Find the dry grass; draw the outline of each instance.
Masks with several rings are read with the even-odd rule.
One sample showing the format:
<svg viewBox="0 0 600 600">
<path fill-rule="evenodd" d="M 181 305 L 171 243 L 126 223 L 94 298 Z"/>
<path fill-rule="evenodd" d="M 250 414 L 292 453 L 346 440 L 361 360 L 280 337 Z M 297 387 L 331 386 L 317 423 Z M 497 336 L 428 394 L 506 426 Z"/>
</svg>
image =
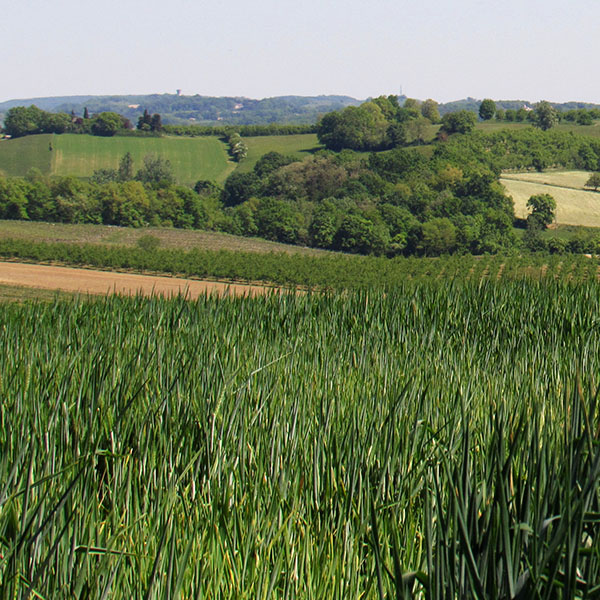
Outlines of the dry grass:
<svg viewBox="0 0 600 600">
<path fill-rule="evenodd" d="M 506 187 L 508 194 L 512 196 L 515 206 L 515 213 L 517 217 L 525 218 L 529 212 L 526 205 L 530 196 L 538 194 L 550 194 L 557 202 L 556 223 L 562 225 L 573 225 L 595 227 L 600 227 L 600 194 L 582 188 L 589 177 L 589 172 L 577 171 L 564 172 L 506 174 L 501 177 L 501 183 Z"/>
<path fill-rule="evenodd" d="M 221 233 L 205 231 L 158 228 L 148 228 L 138 229 L 112 226 L 85 224 L 67 224 L 0 220 L 0 238 L 24 239 L 39 242 L 82 243 L 135 246 L 141 236 L 151 235 L 159 239 L 161 248 L 226 250 L 263 253 L 272 252 L 284 252 L 290 254 L 301 254 L 318 255 L 331 254 L 327 251 L 283 244 L 255 238 L 247 238 Z"/>
<path fill-rule="evenodd" d="M 549 171 L 547 172 L 507 173 L 502 176 L 503 179 L 509 179 L 559 187 L 578 189 L 584 189 L 585 184 L 591 175 L 588 171 Z"/>
<path fill-rule="evenodd" d="M 58 298 L 70 298 L 75 295 L 68 292 L 49 289 L 42 289 L 30 287 L 13 285 L 0 284 L 0 303 L 7 302 L 17 302 L 21 303 L 29 301 L 52 301 Z"/>
</svg>

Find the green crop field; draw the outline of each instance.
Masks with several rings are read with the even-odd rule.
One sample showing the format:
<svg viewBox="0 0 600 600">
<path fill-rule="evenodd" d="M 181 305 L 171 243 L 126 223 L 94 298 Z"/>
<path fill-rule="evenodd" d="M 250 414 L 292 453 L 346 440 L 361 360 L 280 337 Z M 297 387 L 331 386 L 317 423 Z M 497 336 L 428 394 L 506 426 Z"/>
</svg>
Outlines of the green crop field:
<svg viewBox="0 0 600 600">
<path fill-rule="evenodd" d="M 116 168 L 120 159 L 126 152 L 130 152 L 134 160 L 134 170 L 142 165 L 144 156 L 151 155 L 159 156 L 170 160 L 177 180 L 181 183 L 194 183 L 199 179 L 208 179 L 222 182 L 235 166 L 229 162 L 225 145 L 215 137 L 184 138 L 176 137 L 154 138 L 137 138 L 123 137 L 103 138 L 95 136 L 67 135 L 53 137 L 53 147 L 52 174 L 69 174 L 79 176 L 90 176 L 94 170 L 102 168 Z"/>
<path fill-rule="evenodd" d="M 500 180 L 514 200 L 516 216 L 523 218 L 529 213 L 526 204 L 530 196 L 540 194 L 550 194 L 557 202 L 556 216 L 556 223 L 560 225 L 576 225 L 594 227 L 600 227 L 600 193 L 584 189 L 584 186 L 591 173 L 580 171 L 570 171 L 568 172 L 519 173 L 504 174 Z"/>
<path fill-rule="evenodd" d="M 599 285 L 519 282 L 408 286 L 384 293 L 375 291 L 217 299 L 207 296 L 196 301 L 112 297 L 91 302 L 78 299 L 22 304 L 0 303 L 0 398 L 0 598 L 112 598 L 192 598 L 401 599 L 598 598 L 600 574 L 600 418 L 597 375 L 600 371 Z"/>
<path fill-rule="evenodd" d="M 156 155 L 170 160 L 179 183 L 191 184 L 200 179 L 212 180 L 222 183 L 231 172 L 236 169 L 236 164 L 229 160 L 226 145 L 217 137 L 174 137 L 154 138 L 116 137 L 106 138 L 84 135 L 65 134 L 61 135 L 39 135 L 0 142 L 0 173 L 9 176 L 24 176 L 31 167 L 39 168 L 44 174 L 90 177 L 96 169 L 116 168 L 120 159 L 127 151 L 134 157 L 134 169 L 139 168 L 145 155 Z M 249 171 L 263 154 L 274 151 L 303 158 L 320 147 L 316 135 L 312 134 L 283 136 L 263 136 L 244 138 L 248 146 L 248 156 L 237 168 L 242 171 Z"/>
<path fill-rule="evenodd" d="M 239 171 L 246 172 L 251 170 L 260 157 L 269 152 L 274 151 L 284 154 L 292 155 L 300 159 L 307 157 L 313 152 L 324 147 L 319 144 L 316 134 L 299 134 L 297 135 L 263 136 L 247 137 L 243 138 L 248 147 L 248 154 L 246 159 L 242 161 L 238 167 Z"/>
<path fill-rule="evenodd" d="M 36 168 L 46 175 L 51 174 L 52 154 L 49 150 L 49 145 L 55 136 L 47 135 L 29 136 L 12 140 L 8 140 L 4 139 L 0 140 L 0 175 L 9 176 L 24 176 L 30 168 Z"/>
<path fill-rule="evenodd" d="M 38 167 L 44 174 L 90 177 L 96 169 L 117 168 L 120 159 L 126 152 L 130 152 L 134 160 L 134 170 L 141 167 L 145 155 L 154 155 L 170 160 L 176 178 L 180 183 L 189 184 L 195 183 L 199 179 L 208 179 L 221 182 L 235 169 L 235 164 L 229 161 L 225 144 L 215 137 L 182 138 L 178 137 L 153 138 L 117 137 L 106 138 L 86 135 L 64 134 L 62 135 L 39 135 L 0 142 L 0 169 L 7 175 L 25 175 L 30 167 Z"/>
</svg>

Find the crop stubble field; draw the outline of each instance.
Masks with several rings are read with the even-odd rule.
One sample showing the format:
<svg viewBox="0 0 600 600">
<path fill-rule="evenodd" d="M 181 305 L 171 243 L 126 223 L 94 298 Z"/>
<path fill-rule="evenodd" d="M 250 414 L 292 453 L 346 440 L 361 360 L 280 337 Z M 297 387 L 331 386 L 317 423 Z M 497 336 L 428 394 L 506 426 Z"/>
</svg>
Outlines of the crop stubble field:
<svg viewBox="0 0 600 600">
<path fill-rule="evenodd" d="M 525 218 L 529 211 L 526 205 L 528 200 L 532 195 L 543 194 L 549 194 L 556 200 L 557 206 L 555 223 L 562 225 L 571 225 L 595 227 L 600 227 L 600 193 L 583 189 L 590 175 L 589 172 L 580 171 L 550 172 L 540 173 L 524 173 L 504 174 L 500 180 L 514 200 L 516 217 Z"/>
</svg>

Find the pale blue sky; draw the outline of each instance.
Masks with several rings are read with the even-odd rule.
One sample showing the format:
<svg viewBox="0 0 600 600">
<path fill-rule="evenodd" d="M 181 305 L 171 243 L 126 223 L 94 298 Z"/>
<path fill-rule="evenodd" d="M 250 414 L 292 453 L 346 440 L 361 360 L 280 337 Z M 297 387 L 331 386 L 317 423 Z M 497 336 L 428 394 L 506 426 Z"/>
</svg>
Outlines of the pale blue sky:
<svg viewBox="0 0 600 600">
<path fill-rule="evenodd" d="M 218 1 L 158 0 L 0 0 L 0 100 L 55 95 L 173 93 L 178 87 L 186 94 L 260 98 L 281 95 L 345 94 L 359 98 L 401 92 L 420 99 L 431 98 L 443 102 L 466 97 L 562 101 L 576 100 L 600 103 L 597 61 L 600 54 L 600 0 L 503 0 L 439 0 L 435 2 L 392 0 L 224 0 Z"/>
</svg>

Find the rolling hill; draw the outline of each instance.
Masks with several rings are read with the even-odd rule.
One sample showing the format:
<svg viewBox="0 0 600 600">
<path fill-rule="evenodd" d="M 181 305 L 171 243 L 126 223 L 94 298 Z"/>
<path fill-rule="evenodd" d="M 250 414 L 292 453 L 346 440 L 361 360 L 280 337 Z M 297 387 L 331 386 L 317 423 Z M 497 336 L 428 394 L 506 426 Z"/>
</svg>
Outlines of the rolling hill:
<svg viewBox="0 0 600 600">
<path fill-rule="evenodd" d="M 117 168 L 120 158 L 129 151 L 134 159 L 134 170 L 139 169 L 145 155 L 155 155 L 170 160 L 176 179 L 179 183 L 190 185 L 201 179 L 222 183 L 238 165 L 230 160 L 225 142 L 214 136 L 189 138 L 185 137 L 138 138 L 132 137 L 100 137 L 87 135 L 65 134 L 60 135 L 42 134 L 0 141 L 0 174 L 8 176 L 25 176 L 32 166 L 47 175 L 72 175 L 80 177 L 90 177 L 95 170 Z M 318 141 L 315 134 L 257 137 L 244 138 L 248 148 L 248 158 L 239 165 L 240 170 L 248 171 L 263 154 L 272 151 L 303 157 L 318 147 Z"/>
</svg>

